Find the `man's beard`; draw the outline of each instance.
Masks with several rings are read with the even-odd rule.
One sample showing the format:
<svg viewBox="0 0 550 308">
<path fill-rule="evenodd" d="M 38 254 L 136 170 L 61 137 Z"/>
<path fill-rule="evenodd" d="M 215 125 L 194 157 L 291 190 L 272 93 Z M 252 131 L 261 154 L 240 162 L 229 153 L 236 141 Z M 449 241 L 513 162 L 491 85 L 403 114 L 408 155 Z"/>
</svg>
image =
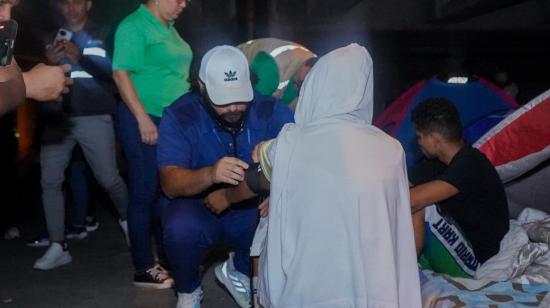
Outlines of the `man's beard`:
<svg viewBox="0 0 550 308">
<path fill-rule="evenodd" d="M 243 119 L 244 113 L 243 111 L 237 111 L 235 112 L 229 112 L 225 113 L 220 116 L 224 121 L 232 126 L 236 125 L 241 123 Z"/>
<path fill-rule="evenodd" d="M 213 103 L 205 91 L 201 90 L 201 94 L 203 97 L 202 104 L 205 108 L 205 109 L 217 123 L 225 129 L 231 131 L 235 131 L 241 128 L 245 119 L 249 109 L 249 104 L 245 111 L 227 112 L 221 115 L 215 111 Z"/>
</svg>

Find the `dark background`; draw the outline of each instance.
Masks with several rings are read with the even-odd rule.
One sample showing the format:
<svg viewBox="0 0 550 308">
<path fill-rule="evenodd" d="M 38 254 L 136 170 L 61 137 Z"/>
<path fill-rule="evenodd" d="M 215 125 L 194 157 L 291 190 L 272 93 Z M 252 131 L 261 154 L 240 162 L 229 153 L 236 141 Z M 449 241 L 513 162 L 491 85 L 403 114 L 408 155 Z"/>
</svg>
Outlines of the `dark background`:
<svg viewBox="0 0 550 308">
<path fill-rule="evenodd" d="M 375 66 L 375 93 L 376 113 L 419 80 L 427 78 L 441 72 L 466 71 L 491 79 L 497 66 L 504 67 L 520 88 L 519 101 L 523 104 L 550 87 L 550 79 L 545 75 L 550 69 L 548 40 L 550 32 L 550 0 L 351 0 L 193 0 L 176 22 L 176 26 L 183 38 L 189 42 L 197 57 L 216 44 L 237 44 L 252 38 L 271 36 L 299 42 L 320 55 L 354 41 L 364 45 L 371 51 Z M 53 8 L 55 0 L 24 0 L 14 11 L 14 17 L 21 23 L 16 52 L 21 62 L 37 60 L 46 42 L 41 38 L 58 28 L 60 19 Z M 97 22 L 115 29 L 120 20 L 140 5 L 138 0 L 94 0 L 93 19 Z"/>
<path fill-rule="evenodd" d="M 271 36 L 298 42 L 320 55 L 355 41 L 369 48 L 374 61 L 375 114 L 380 113 L 384 107 L 417 82 L 440 73 L 467 72 L 491 79 L 498 66 L 504 67 L 519 87 L 519 103 L 525 103 L 550 88 L 550 79 L 547 75 L 550 70 L 550 46 L 547 42 L 550 37 L 550 0 L 300 0 L 193 0 L 176 22 L 176 26 L 183 38 L 189 42 L 198 58 L 207 50 L 218 44 L 237 44 L 252 38 Z M 40 117 L 33 111 L 39 105 L 27 104 L 17 112 L 0 118 L 0 211 L 0 229 L 15 216 L 27 216 L 29 212 L 40 208 L 39 177 L 37 155 L 40 143 L 39 130 Z M 18 62 L 24 68 L 29 68 L 40 61 L 47 40 L 60 26 L 61 19 L 55 8 L 56 0 L 23 0 L 14 10 L 14 17 L 19 23 L 19 32 L 15 51 Z M 95 0 L 91 15 L 94 21 L 114 30 L 120 21 L 140 4 L 139 0 Z M 21 144 L 31 144 L 26 150 Z M 20 130 L 23 126 L 31 127 L 24 131 Z"/>
</svg>

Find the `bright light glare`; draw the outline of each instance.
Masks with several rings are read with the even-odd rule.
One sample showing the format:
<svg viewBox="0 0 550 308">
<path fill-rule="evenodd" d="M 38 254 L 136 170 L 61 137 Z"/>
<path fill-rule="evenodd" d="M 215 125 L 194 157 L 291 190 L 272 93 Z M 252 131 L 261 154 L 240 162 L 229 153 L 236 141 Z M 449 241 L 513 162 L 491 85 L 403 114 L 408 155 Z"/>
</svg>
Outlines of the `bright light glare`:
<svg viewBox="0 0 550 308">
<path fill-rule="evenodd" d="M 448 83 L 459 84 L 466 84 L 468 82 L 468 78 L 466 77 L 452 77 L 447 80 Z"/>
</svg>

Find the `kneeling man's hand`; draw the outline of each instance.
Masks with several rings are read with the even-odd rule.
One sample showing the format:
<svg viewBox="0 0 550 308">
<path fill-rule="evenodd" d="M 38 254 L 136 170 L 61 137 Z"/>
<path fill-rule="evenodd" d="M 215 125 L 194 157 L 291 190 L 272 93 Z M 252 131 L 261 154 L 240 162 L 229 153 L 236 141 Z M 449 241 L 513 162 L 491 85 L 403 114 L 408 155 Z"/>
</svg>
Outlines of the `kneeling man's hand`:
<svg viewBox="0 0 550 308">
<path fill-rule="evenodd" d="M 246 162 L 234 157 L 223 157 L 215 163 L 211 170 L 211 182 L 214 184 L 225 183 L 233 185 L 237 185 L 244 180 L 245 171 L 249 166 Z"/>
<path fill-rule="evenodd" d="M 227 197 L 226 193 L 226 189 L 219 189 L 211 193 L 204 199 L 204 203 L 206 207 L 210 209 L 213 213 L 218 214 L 222 213 L 224 211 L 231 205 L 228 200 Z"/>
</svg>

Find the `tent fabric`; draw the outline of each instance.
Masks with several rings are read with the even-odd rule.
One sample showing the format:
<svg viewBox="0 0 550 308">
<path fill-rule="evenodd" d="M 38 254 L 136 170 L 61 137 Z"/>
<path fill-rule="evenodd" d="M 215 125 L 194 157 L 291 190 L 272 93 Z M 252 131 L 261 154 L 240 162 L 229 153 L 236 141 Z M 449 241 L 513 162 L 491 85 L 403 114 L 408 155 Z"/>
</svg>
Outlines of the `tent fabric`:
<svg viewBox="0 0 550 308">
<path fill-rule="evenodd" d="M 423 156 L 416 142 L 415 128 L 411 118 L 411 111 L 421 102 L 430 98 L 443 97 L 451 100 L 458 108 L 462 123 L 465 129 L 484 118 L 493 114 L 501 114 L 518 107 L 517 103 L 500 89 L 483 79 L 471 80 L 464 84 L 452 84 L 434 78 L 429 80 L 418 83 L 401 96 L 375 120 L 374 124 L 399 140 L 404 148 L 407 156 L 407 166 L 411 167 Z"/>
<path fill-rule="evenodd" d="M 418 93 L 425 85 L 427 81 L 421 81 L 416 84 L 396 99 L 389 107 L 385 109 L 383 113 L 374 120 L 374 125 L 380 128 L 390 135 L 395 136 L 401 125 L 399 125 L 404 118 L 410 105 L 414 98 Z"/>
<path fill-rule="evenodd" d="M 550 162 L 547 161 L 521 177 L 505 184 L 505 189 L 508 200 L 509 211 L 511 218 L 515 218 L 526 208 L 532 208 L 547 212 L 550 212 L 550 191 L 549 187 L 550 179 Z"/>
<path fill-rule="evenodd" d="M 550 89 L 517 110 L 491 129 L 473 145 L 479 148 L 488 158 L 492 162 L 504 183 L 509 204 L 510 216 L 515 218 L 523 209 L 528 207 L 550 212 L 550 190 L 547 185 L 550 181 Z"/>
<path fill-rule="evenodd" d="M 550 89 L 517 110 L 495 126 L 476 142 L 474 146 L 479 148 L 488 158 L 496 168 L 503 182 L 508 182 L 520 176 L 529 171 L 539 164 L 550 158 Z"/>
<path fill-rule="evenodd" d="M 498 124 L 509 115 L 514 111 L 512 110 L 501 113 L 491 114 L 483 118 L 464 129 L 463 134 L 464 139 L 471 144 L 473 144 L 492 128 Z"/>
</svg>

